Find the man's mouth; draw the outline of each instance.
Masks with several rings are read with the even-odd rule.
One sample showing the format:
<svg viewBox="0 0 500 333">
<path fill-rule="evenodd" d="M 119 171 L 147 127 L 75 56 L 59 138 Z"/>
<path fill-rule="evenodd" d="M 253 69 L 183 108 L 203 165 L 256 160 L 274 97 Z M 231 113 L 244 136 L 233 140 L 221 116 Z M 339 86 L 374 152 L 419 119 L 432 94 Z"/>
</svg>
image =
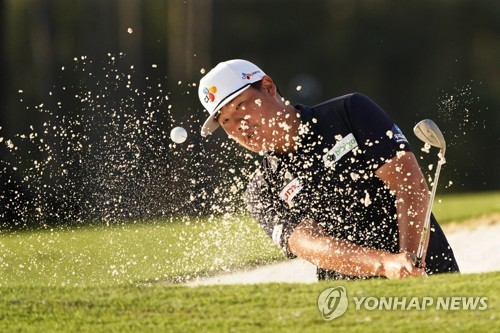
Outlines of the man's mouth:
<svg viewBox="0 0 500 333">
<path fill-rule="evenodd" d="M 259 130 L 255 128 L 253 131 L 249 131 L 248 133 L 243 133 L 245 138 L 246 138 L 247 143 L 255 143 L 256 140 L 254 140 L 258 137 L 259 133 Z"/>
</svg>

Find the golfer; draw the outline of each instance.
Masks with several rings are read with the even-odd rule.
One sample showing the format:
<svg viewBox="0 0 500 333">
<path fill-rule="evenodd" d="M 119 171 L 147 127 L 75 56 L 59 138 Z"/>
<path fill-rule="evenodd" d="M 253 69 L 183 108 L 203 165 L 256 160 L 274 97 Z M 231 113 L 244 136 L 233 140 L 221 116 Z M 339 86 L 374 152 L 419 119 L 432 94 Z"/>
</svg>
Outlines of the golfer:
<svg viewBox="0 0 500 333">
<path fill-rule="evenodd" d="M 199 87 L 199 99 L 210 115 L 202 127 L 201 135 L 206 136 L 221 126 L 230 137 L 246 148 L 263 156 L 262 163 L 253 175 L 245 194 L 245 200 L 252 215 L 270 237 L 290 258 L 299 257 L 317 265 L 318 279 L 354 279 L 376 277 L 398 279 L 412 276 L 459 271 L 454 255 L 442 230 L 433 215 L 424 256 L 423 268 L 415 267 L 414 262 L 428 205 L 428 188 L 407 140 L 399 128 L 380 107 L 364 95 L 356 93 L 334 98 L 314 106 L 292 105 L 284 99 L 271 77 L 253 63 L 237 59 L 220 63 L 201 79 Z"/>
</svg>

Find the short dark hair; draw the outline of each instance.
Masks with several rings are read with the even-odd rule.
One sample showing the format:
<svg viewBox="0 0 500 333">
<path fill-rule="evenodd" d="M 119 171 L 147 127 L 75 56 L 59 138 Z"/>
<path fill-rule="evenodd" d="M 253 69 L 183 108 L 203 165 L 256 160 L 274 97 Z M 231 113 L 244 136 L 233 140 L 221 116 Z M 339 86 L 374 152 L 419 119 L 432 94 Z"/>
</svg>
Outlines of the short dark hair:
<svg viewBox="0 0 500 333">
<path fill-rule="evenodd" d="M 258 80 L 260 81 L 257 81 L 253 83 L 250 84 L 251 87 L 256 89 L 259 90 L 261 89 L 262 85 L 262 80 Z"/>
</svg>

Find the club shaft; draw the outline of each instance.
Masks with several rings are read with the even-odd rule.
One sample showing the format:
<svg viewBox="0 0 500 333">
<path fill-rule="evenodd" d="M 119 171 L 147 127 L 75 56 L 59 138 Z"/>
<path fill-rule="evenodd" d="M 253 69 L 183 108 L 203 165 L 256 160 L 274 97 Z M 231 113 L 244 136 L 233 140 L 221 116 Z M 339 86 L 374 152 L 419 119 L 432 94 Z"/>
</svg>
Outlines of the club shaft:
<svg viewBox="0 0 500 333">
<path fill-rule="evenodd" d="M 420 267 L 422 262 L 423 254 L 430 225 L 430 220 L 434 199 L 436 193 L 437 185 L 440 174 L 442 164 L 441 160 L 444 160 L 443 151 L 444 150 L 440 150 L 440 159 L 438 162 L 435 175 L 433 180 L 433 184 L 431 192 L 424 222 L 423 228 L 420 239 L 419 245 L 416 256 L 415 265 L 416 267 Z"/>
</svg>

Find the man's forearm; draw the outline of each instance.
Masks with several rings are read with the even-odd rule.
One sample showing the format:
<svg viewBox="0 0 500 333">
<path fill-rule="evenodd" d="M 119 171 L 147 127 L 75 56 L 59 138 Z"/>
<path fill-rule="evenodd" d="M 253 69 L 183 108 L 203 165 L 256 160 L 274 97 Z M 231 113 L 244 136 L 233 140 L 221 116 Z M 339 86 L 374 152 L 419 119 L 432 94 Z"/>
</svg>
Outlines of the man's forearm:
<svg viewBox="0 0 500 333">
<path fill-rule="evenodd" d="M 324 269 L 333 270 L 342 274 L 358 276 L 382 276 L 384 272 L 383 264 L 390 253 L 384 251 L 372 249 L 360 246 L 350 242 L 329 236 L 322 231 L 315 221 L 309 221 L 307 225 L 299 225 L 289 239 L 289 248 L 295 255 L 311 262 L 317 266 Z"/>
<path fill-rule="evenodd" d="M 399 239 L 400 245 L 400 250 L 403 252 L 416 253 L 418 248 L 425 217 L 425 208 L 427 204 L 427 197 L 424 198 L 416 194 L 412 195 L 407 194 L 399 196 L 397 206 Z"/>
<path fill-rule="evenodd" d="M 310 261 L 321 268 L 335 271 L 343 274 L 357 276 L 383 276 L 384 270 L 383 266 L 384 258 L 388 253 L 381 251 L 367 248 L 356 245 L 350 242 L 330 237 L 322 237 L 315 240 L 314 250 L 308 254 Z"/>
<path fill-rule="evenodd" d="M 385 184 L 394 194 L 396 198 L 397 219 L 398 225 L 400 249 L 403 252 L 416 253 L 419 245 L 420 236 L 422 231 L 426 210 L 428 206 L 428 188 L 414 155 L 409 151 L 395 157 L 378 169 L 376 173 Z"/>
<path fill-rule="evenodd" d="M 428 189 L 424 180 L 422 179 L 418 182 L 419 177 L 416 177 L 409 185 L 406 179 L 396 192 L 396 197 L 397 219 L 399 235 L 399 243 L 400 251 L 416 254 L 418 250 L 425 220 L 426 212 L 428 205 Z M 430 234 L 429 229 L 426 236 L 428 238 Z M 426 250 L 424 248 L 424 259 Z"/>
<path fill-rule="evenodd" d="M 423 269 L 415 267 L 406 253 L 398 253 L 396 254 L 360 246 L 345 240 L 339 239 L 328 235 L 322 227 L 314 220 L 306 219 L 298 225 L 288 239 L 288 246 L 290 251 L 299 257 L 311 262 L 321 268 L 335 271 L 343 274 L 355 276 L 382 276 L 399 279 L 409 276 L 420 276 L 424 273 Z"/>
</svg>

